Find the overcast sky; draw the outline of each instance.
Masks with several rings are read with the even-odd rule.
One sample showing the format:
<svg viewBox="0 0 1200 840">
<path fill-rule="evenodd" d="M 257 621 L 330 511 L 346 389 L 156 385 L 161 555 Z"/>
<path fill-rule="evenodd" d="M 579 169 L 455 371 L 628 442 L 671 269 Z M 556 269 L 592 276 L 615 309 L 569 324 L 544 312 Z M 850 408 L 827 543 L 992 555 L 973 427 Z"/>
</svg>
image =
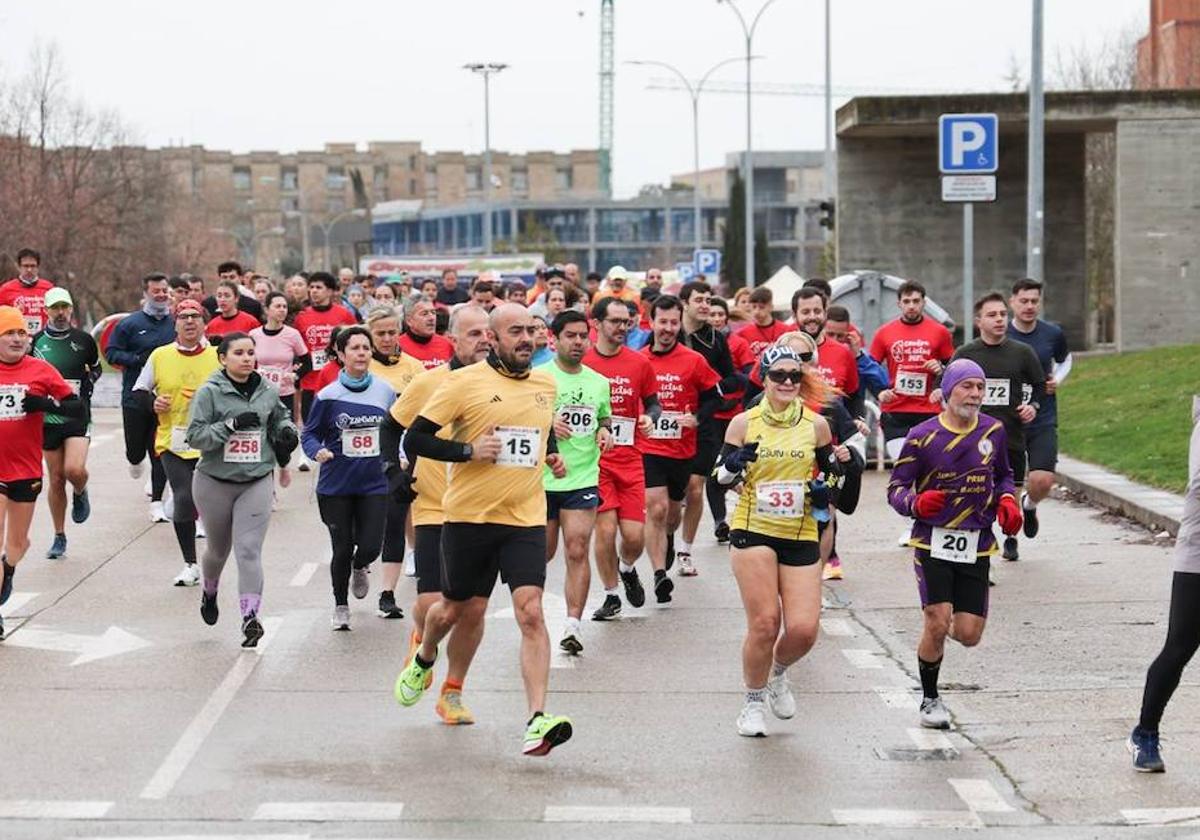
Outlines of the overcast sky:
<svg viewBox="0 0 1200 840">
<path fill-rule="evenodd" d="M 6 2 L 0 3 L 0 29 L 7 45 L 0 58 L 0 78 L 23 72 L 28 44 L 56 43 L 66 63 L 71 89 L 90 105 L 114 107 L 147 146 L 193 143 L 231 151 L 320 149 L 326 141 L 419 140 L 427 151 L 483 149 L 482 82 L 460 67 L 467 61 L 499 61 L 512 65 L 492 82 L 492 147 L 511 150 L 593 148 L 598 144 L 599 0 L 400 0 L 345 3 L 268 0 L 135 0 Z M 835 87 L 899 92 L 1004 90 L 1013 57 L 1028 74 L 1031 0 L 833 0 L 833 75 Z M 744 38 L 733 12 L 713 0 L 616 0 L 614 191 L 621 198 L 692 167 L 690 104 L 685 92 L 646 89 L 664 71 L 622 64 L 635 58 L 667 61 L 695 79 L 719 60 L 744 54 Z M 765 13 L 754 40 L 756 82 L 819 85 L 823 80 L 823 4 L 818 0 L 777 0 Z M 1131 27 L 1143 34 L 1148 24 L 1149 0 L 1046 0 L 1045 35 L 1047 72 L 1057 52 L 1097 44 Z M 822 148 L 822 98 L 761 95 L 754 98 L 753 141 L 756 149 Z M 706 93 L 700 105 L 702 167 L 721 165 L 726 153 L 745 147 L 744 97 Z M 744 81 L 744 63 L 717 70 L 714 80 Z M 748 18 L 761 8 L 764 0 L 736 0 Z"/>
</svg>

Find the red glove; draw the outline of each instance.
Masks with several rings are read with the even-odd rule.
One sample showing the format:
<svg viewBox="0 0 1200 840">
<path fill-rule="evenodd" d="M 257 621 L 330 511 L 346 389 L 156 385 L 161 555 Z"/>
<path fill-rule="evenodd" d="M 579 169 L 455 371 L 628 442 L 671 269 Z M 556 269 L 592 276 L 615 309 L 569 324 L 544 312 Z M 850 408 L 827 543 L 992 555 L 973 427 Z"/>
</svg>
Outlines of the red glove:
<svg viewBox="0 0 1200 840">
<path fill-rule="evenodd" d="M 1013 495 L 1003 495 L 999 501 L 997 508 L 997 519 L 1005 535 L 1012 536 L 1022 529 L 1023 521 L 1023 514 Z"/>
<path fill-rule="evenodd" d="M 936 490 L 927 490 L 918 494 L 912 505 L 913 512 L 918 518 L 925 519 L 935 516 L 942 511 L 945 506 L 947 496 L 944 491 Z"/>
</svg>

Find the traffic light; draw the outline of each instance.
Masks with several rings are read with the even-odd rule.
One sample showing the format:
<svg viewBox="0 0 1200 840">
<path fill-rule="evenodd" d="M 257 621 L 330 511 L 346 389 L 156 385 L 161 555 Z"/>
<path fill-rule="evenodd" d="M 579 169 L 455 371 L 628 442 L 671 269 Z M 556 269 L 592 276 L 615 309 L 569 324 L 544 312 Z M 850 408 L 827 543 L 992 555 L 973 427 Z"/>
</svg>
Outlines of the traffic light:
<svg viewBox="0 0 1200 840">
<path fill-rule="evenodd" d="M 821 214 L 819 221 L 820 226 L 825 227 L 832 231 L 835 227 L 835 220 L 836 208 L 834 199 L 820 202 L 819 207 Z"/>
</svg>

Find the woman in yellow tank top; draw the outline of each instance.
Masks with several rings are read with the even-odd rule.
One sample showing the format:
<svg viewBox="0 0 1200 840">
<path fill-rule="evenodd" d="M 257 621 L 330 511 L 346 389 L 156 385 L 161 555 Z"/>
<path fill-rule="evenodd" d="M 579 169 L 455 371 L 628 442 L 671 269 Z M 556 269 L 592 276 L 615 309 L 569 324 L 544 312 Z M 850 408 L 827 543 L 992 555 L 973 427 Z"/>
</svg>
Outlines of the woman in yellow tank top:
<svg viewBox="0 0 1200 840">
<path fill-rule="evenodd" d="M 795 704 L 785 670 L 811 650 L 819 628 L 821 574 L 817 525 L 813 514 L 812 479 L 815 464 L 836 470 L 828 422 L 804 404 L 818 402 L 823 390 L 815 375 L 804 371 L 801 356 L 787 346 L 771 346 L 762 354 L 761 371 L 765 392 L 761 403 L 731 420 L 715 478 L 724 486 L 742 485 L 740 499 L 731 520 L 731 560 L 747 616 L 748 631 L 743 647 L 743 672 L 747 689 L 746 702 L 736 724 L 741 736 L 765 736 L 765 708 L 782 720 L 794 716 Z"/>
</svg>

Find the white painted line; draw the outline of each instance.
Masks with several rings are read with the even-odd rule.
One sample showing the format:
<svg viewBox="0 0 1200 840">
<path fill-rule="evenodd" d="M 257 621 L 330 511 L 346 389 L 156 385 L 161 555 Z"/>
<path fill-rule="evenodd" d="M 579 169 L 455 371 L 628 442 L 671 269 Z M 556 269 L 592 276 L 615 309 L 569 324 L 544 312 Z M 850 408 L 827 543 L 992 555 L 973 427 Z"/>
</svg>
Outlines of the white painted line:
<svg viewBox="0 0 1200 840">
<path fill-rule="evenodd" d="M 889 708 L 915 711 L 919 709 L 919 702 L 915 693 L 909 689 L 885 687 L 875 687 L 874 690 L 885 704 Z"/>
<path fill-rule="evenodd" d="M 373 822 L 400 820 L 404 804 L 396 802 L 308 801 L 293 802 L 268 802 L 260 804 L 252 818 L 257 821 L 338 822 L 345 821 Z"/>
<path fill-rule="evenodd" d="M 239 656 L 221 683 L 186 728 L 174 746 L 140 794 L 142 799 L 163 799 L 170 793 L 242 685 L 258 664 L 258 656 Z M 271 635 L 264 635 L 257 649 L 260 654 L 270 641 Z M 283 619 L 277 619 L 273 635 L 277 635 Z"/>
<path fill-rule="evenodd" d="M 1016 810 L 1013 806 L 1006 802 L 1003 797 L 987 779 L 970 778 L 972 779 L 949 779 L 948 782 L 971 811 L 979 813 L 1003 813 L 1012 812 Z"/>
<path fill-rule="evenodd" d="M 946 735 L 942 731 L 919 728 L 910 728 L 906 730 L 908 735 L 918 750 L 927 751 L 952 751 L 954 747 Z"/>
<path fill-rule="evenodd" d="M 1200 824 L 1200 807 L 1177 807 L 1169 808 L 1125 809 L 1120 812 L 1126 823 L 1130 825 L 1175 825 L 1184 826 Z"/>
<path fill-rule="evenodd" d="M 113 806 L 113 802 L 94 801 L 20 800 L 0 801 L 0 818 L 13 819 L 79 820 L 103 818 Z"/>
<path fill-rule="evenodd" d="M 856 825 L 898 828 L 981 828 L 985 825 L 973 811 L 949 811 L 882 809 L 833 809 L 833 819 L 841 825 Z"/>
<path fill-rule="evenodd" d="M 856 668 L 863 669 L 882 669 L 883 665 L 881 655 L 873 651 L 865 649 L 842 649 L 842 653 Z"/>
<path fill-rule="evenodd" d="M 107 433 L 91 437 L 89 449 L 93 450 L 109 442 L 115 435 L 111 433 Z"/>
<path fill-rule="evenodd" d="M 683 824 L 692 822 L 691 808 L 642 806 L 546 806 L 543 819 L 546 822 L 626 823 L 660 823 Z"/>
<path fill-rule="evenodd" d="M 0 611 L 6 617 L 13 617 L 24 607 L 37 598 L 40 593 L 17 591 L 14 590 L 10 595 L 9 599 Z"/>
<path fill-rule="evenodd" d="M 82 838 L 82 840 L 311 840 L 311 834 L 267 834 L 257 833 L 255 834 L 209 834 L 165 835 L 149 836 L 145 835 L 129 836 L 111 836 L 111 835 Z"/>
<path fill-rule="evenodd" d="M 823 618 L 819 620 L 821 628 L 824 633 L 832 637 L 853 637 L 857 635 L 853 626 L 849 620 L 837 618 Z"/>
<path fill-rule="evenodd" d="M 302 564 L 288 585 L 294 587 L 301 587 L 306 586 L 314 575 L 318 568 L 319 564 L 311 562 L 307 562 Z"/>
<path fill-rule="evenodd" d="M 283 623 L 283 617 L 270 617 L 262 620 L 264 631 L 263 639 L 262 637 L 256 647 L 252 649 L 256 655 L 262 655 L 271 642 L 278 633 Z"/>
</svg>

